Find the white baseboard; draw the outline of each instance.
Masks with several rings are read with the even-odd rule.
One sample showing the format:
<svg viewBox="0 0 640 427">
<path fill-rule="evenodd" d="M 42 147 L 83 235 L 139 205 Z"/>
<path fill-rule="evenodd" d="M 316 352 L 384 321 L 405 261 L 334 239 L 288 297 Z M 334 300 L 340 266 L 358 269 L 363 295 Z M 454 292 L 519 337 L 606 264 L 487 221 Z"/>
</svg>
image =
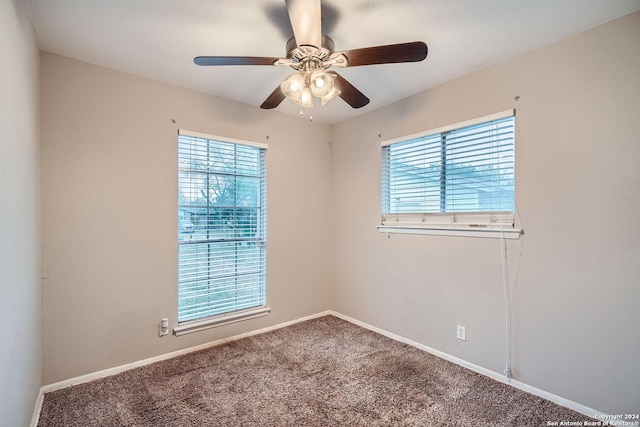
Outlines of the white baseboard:
<svg viewBox="0 0 640 427">
<path fill-rule="evenodd" d="M 37 427 L 44 396 L 46 393 L 117 374 L 132 369 L 197 351 L 256 335 L 286 327 L 294 324 L 324 316 L 331 315 L 403 343 L 407 344 L 419 349 L 493 379 L 542 398 L 590 417 L 595 418 L 603 413 L 575 402 L 502 375 L 498 373 L 417 342 L 376 327 L 337 312 L 330 310 L 257 330 L 221 339 L 200 345 L 131 363 L 80 376 L 66 380 L 43 386 L 40 390 L 36 403 L 30 427 Z"/>
<path fill-rule="evenodd" d="M 329 311 L 330 314 L 349 322 L 403 343 L 407 344 L 451 362 L 498 381 L 512 386 L 519 389 L 580 413 L 589 417 L 593 418 L 604 413 L 562 397 L 510 378 L 498 373 L 446 353 L 409 339 L 395 334 L 333 311 Z"/>
<path fill-rule="evenodd" d="M 40 415 L 41 410 L 44 397 L 44 393 L 42 387 L 39 391 L 36 401 L 35 406 L 30 425 L 30 427 L 37 427 L 39 421 Z"/>
</svg>

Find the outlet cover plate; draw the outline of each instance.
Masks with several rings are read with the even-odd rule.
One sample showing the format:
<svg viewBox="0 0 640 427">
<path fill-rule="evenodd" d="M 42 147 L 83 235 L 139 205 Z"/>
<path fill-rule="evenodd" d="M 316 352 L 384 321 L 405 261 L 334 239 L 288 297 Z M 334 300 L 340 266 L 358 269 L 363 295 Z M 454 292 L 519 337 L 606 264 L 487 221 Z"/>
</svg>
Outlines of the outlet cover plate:
<svg viewBox="0 0 640 427">
<path fill-rule="evenodd" d="M 456 336 L 459 340 L 466 341 L 466 330 L 465 326 L 459 325 L 457 325 L 456 334 Z"/>
<path fill-rule="evenodd" d="M 158 325 L 158 336 L 160 337 L 168 335 L 169 331 L 169 329 L 168 318 L 162 318 Z"/>
</svg>

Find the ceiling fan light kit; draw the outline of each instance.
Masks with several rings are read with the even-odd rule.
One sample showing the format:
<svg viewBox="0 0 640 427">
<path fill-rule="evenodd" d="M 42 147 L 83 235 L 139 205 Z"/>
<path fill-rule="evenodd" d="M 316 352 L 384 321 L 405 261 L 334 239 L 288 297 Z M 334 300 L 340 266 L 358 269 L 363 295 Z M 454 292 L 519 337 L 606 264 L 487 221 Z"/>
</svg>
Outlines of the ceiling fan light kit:
<svg viewBox="0 0 640 427">
<path fill-rule="evenodd" d="M 369 103 L 369 99 L 350 83 L 334 71 L 326 71 L 333 66 L 341 68 L 366 65 L 409 62 L 419 62 L 426 58 L 428 51 L 427 45 L 421 41 L 365 48 L 336 52 L 333 40 L 327 36 L 321 34 L 321 15 L 320 0 L 285 0 L 294 35 L 286 44 L 287 58 L 257 57 L 199 56 L 193 59 L 197 65 L 210 66 L 233 65 L 266 65 L 291 67 L 297 72 L 288 76 L 282 82 L 269 96 L 260 107 L 264 109 L 276 108 L 286 98 L 303 107 L 313 108 L 313 98 L 319 98 L 323 106 L 338 95 L 353 108 L 361 108 Z"/>
<path fill-rule="evenodd" d="M 320 98 L 323 105 L 341 93 L 334 83 L 334 78 L 320 70 L 317 70 L 313 73 L 298 73 L 288 76 L 281 84 L 280 88 L 286 97 L 298 105 L 305 107 L 313 107 L 312 96 Z M 321 74 L 319 77 L 318 72 Z"/>
<path fill-rule="evenodd" d="M 335 81 L 336 77 L 325 72 L 325 69 L 331 66 L 331 62 L 327 60 L 333 52 L 326 47 L 318 48 L 311 46 L 296 47 L 290 51 L 288 56 L 291 61 L 288 65 L 298 71 L 284 79 L 280 87 L 285 96 L 295 103 L 303 107 L 313 107 L 313 102 L 312 97 L 319 98 L 323 105 L 341 93 L 340 89 Z M 324 39 L 332 44 L 333 43 L 326 35 Z M 292 39 L 295 44 L 295 39 L 292 38 L 288 44 L 290 44 Z"/>
</svg>

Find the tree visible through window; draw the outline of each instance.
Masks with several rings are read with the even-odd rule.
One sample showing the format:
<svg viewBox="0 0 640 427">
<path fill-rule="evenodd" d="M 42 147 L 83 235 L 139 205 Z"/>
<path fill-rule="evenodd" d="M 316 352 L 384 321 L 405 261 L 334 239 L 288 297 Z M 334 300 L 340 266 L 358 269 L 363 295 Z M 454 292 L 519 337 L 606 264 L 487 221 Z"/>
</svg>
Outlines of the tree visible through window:
<svg viewBox="0 0 640 427">
<path fill-rule="evenodd" d="M 266 147 L 247 145 L 181 131 L 178 140 L 178 246 L 179 250 L 178 273 L 178 322 L 205 318 L 265 306 L 266 264 Z"/>
</svg>

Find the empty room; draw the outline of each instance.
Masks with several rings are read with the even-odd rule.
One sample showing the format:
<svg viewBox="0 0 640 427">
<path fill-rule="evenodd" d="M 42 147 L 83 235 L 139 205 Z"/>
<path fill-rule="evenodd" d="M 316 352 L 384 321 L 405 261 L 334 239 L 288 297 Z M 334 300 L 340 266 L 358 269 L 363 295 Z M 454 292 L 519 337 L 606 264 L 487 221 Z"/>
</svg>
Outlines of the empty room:
<svg viewBox="0 0 640 427">
<path fill-rule="evenodd" d="M 0 119 L 4 133 L 0 141 L 0 427 L 101 426 L 640 426 L 640 0 L 475 1 L 417 0 L 219 0 L 7 0 L 0 3 Z"/>
</svg>

